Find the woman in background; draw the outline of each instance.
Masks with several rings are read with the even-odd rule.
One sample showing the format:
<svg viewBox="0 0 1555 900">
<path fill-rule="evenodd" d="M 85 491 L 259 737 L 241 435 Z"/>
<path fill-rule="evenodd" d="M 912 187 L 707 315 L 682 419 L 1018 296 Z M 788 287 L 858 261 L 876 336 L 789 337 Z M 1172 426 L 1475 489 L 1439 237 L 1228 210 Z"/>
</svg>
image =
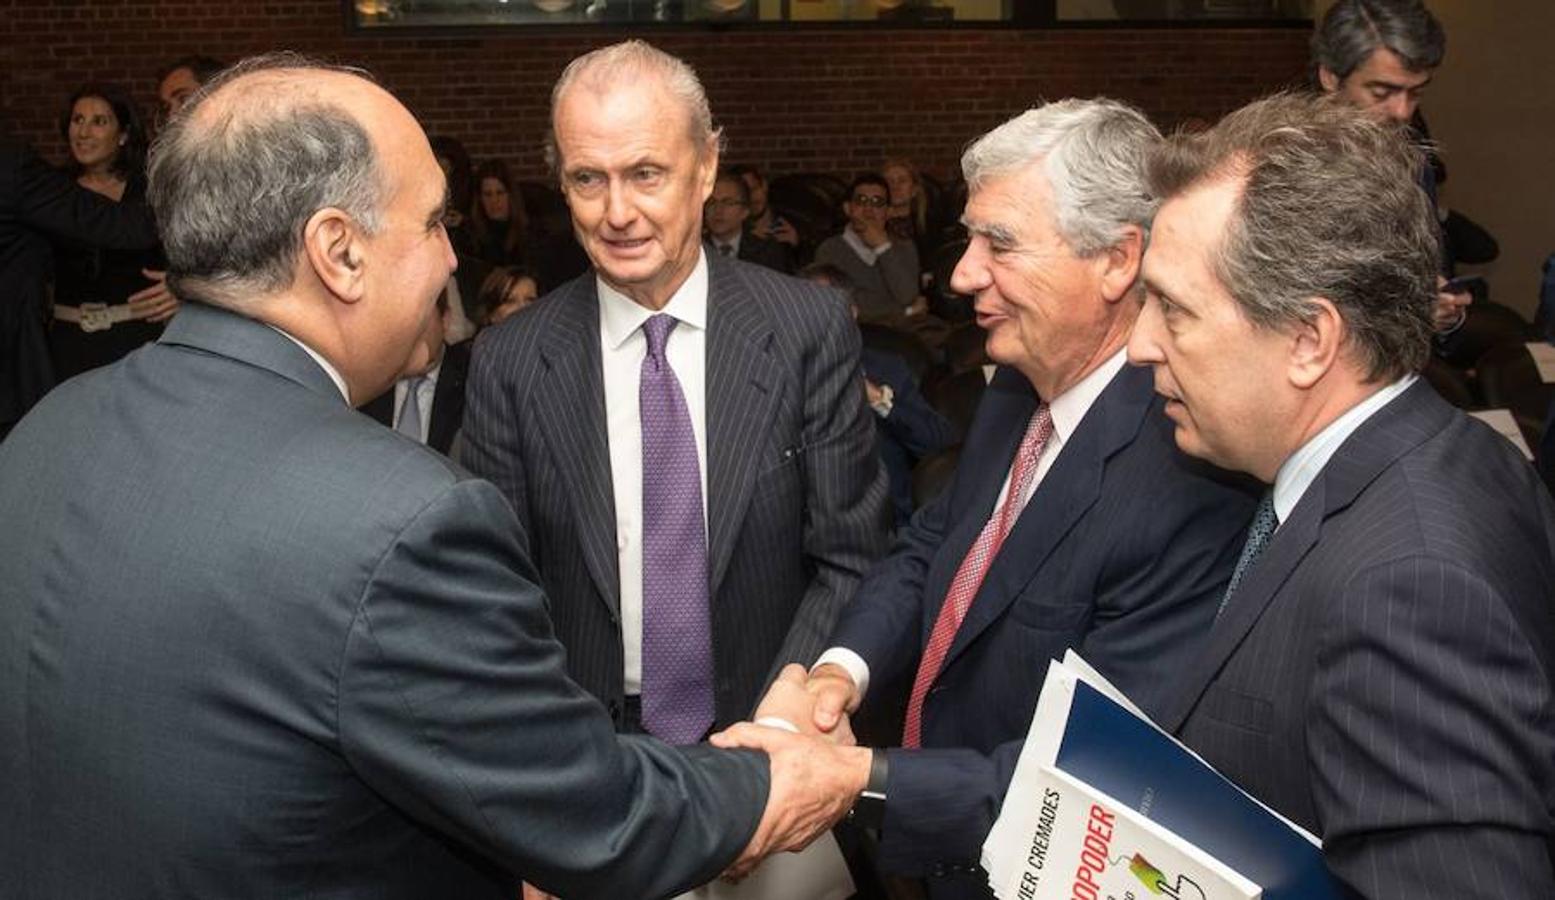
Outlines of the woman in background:
<svg viewBox="0 0 1555 900">
<path fill-rule="evenodd" d="M 54 321 L 50 330 L 50 349 L 57 381 L 112 362 L 143 344 L 156 339 L 177 308 L 177 301 L 165 289 L 159 251 L 118 251 L 62 240 L 54 243 Z M 80 185 L 119 203 L 144 203 L 146 186 L 144 168 L 147 139 L 140 115 L 126 94 L 112 87 L 95 86 L 75 92 L 60 123 L 61 134 L 68 140 L 72 161 L 69 170 Z"/>
<path fill-rule="evenodd" d="M 477 305 L 477 325 L 482 328 L 498 324 L 534 301 L 539 293 L 535 279 L 521 268 L 508 266 L 494 268 L 482 284 Z"/>
<path fill-rule="evenodd" d="M 893 158 L 885 160 L 880 170 L 889 187 L 890 205 L 887 212 L 887 232 L 892 238 L 917 242 L 926 237 L 928 230 L 928 199 L 923 188 L 921 177 L 912 162 L 904 158 Z"/>
<path fill-rule="evenodd" d="M 493 265 L 521 265 L 526 262 L 528 237 L 527 219 L 521 197 L 515 190 L 515 183 L 509 175 L 506 165 L 498 159 L 482 164 L 476 171 L 475 184 L 476 192 L 469 221 L 475 255 Z"/>
</svg>

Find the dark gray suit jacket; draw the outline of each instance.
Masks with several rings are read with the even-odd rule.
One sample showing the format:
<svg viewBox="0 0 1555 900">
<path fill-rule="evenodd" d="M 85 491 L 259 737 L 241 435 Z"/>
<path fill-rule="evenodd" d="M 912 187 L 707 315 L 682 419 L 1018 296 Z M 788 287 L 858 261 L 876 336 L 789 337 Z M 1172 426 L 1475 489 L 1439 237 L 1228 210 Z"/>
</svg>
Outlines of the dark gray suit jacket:
<svg viewBox="0 0 1555 900">
<path fill-rule="evenodd" d="M 1555 510 L 1536 475 L 1503 438 L 1449 406 L 1422 380 L 1366 421 L 1331 458 L 1242 582 L 1161 723 L 1250 793 L 1323 839 L 1330 868 L 1367 898 L 1555 898 L 1549 843 L 1555 806 Z"/>
<path fill-rule="evenodd" d="M 767 769 L 762 758 L 615 736 L 600 705 L 569 681 L 511 511 L 498 492 L 427 449 L 350 409 L 323 370 L 292 341 L 260 323 L 188 303 L 156 344 L 55 389 L 0 447 L 0 894 L 23 898 L 164 897 L 513 898 L 520 875 L 568 897 L 659 896 L 714 876 L 747 841 L 765 801 Z"/>
<path fill-rule="evenodd" d="M 742 262 L 709 255 L 706 405 L 709 574 L 717 723 L 747 718 L 771 675 L 784 663 L 811 664 L 866 569 L 885 549 L 888 517 L 885 474 L 874 451 L 873 429 L 859 373 L 860 337 L 836 293 Z M 594 276 L 589 272 L 477 338 L 468 389 L 461 461 L 499 487 L 518 513 L 532 558 L 545 582 L 559 639 L 567 647 L 569 672 L 619 717 L 624 688 L 616 524 L 605 415 L 598 304 Z"/>
</svg>

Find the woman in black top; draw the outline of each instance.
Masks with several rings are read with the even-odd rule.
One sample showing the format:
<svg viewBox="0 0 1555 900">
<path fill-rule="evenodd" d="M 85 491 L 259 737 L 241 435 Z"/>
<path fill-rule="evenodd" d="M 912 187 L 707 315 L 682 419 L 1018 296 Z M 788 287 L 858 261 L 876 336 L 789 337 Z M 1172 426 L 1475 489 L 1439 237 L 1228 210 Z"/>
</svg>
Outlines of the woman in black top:
<svg viewBox="0 0 1555 900">
<path fill-rule="evenodd" d="M 87 244 L 62 240 L 54 243 L 54 319 L 50 332 L 50 351 L 58 381 L 114 361 L 141 345 L 157 338 L 178 305 L 160 284 L 160 270 L 164 268 L 159 252 L 107 250 Z M 60 124 L 62 135 L 68 140 L 72 158 L 71 171 L 80 185 L 119 203 L 143 203 L 146 185 L 144 171 L 147 136 L 136 108 L 124 93 L 109 87 L 88 87 L 75 93 Z"/>
<path fill-rule="evenodd" d="M 474 182 L 476 193 L 473 201 L 469 224 L 475 255 L 494 266 L 523 265 L 529 255 L 528 223 L 521 196 L 517 191 L 505 165 L 499 159 L 483 163 L 476 171 Z"/>
</svg>

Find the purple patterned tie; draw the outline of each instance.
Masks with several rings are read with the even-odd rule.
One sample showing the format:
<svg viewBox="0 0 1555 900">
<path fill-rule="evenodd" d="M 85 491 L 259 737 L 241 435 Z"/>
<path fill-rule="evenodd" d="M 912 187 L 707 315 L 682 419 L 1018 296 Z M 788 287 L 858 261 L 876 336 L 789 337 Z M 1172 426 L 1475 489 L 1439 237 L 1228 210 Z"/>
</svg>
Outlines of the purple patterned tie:
<svg viewBox="0 0 1555 900">
<path fill-rule="evenodd" d="M 666 339 L 679 321 L 666 314 L 655 314 L 642 325 L 649 348 L 641 367 L 639 396 L 642 437 L 642 580 L 642 722 L 648 732 L 670 743 L 687 744 L 700 741 L 714 721 L 714 709 L 705 525 L 697 451 L 689 413 L 681 387 L 665 356 Z"/>
</svg>

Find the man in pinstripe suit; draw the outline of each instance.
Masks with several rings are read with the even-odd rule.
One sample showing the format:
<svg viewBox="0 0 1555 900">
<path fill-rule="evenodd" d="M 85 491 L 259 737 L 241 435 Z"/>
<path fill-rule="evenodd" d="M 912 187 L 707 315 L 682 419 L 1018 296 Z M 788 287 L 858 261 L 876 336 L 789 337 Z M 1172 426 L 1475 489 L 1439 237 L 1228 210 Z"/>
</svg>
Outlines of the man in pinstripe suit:
<svg viewBox="0 0 1555 900">
<path fill-rule="evenodd" d="M 635 40 L 575 59 L 553 90 L 553 160 L 580 239 L 595 269 L 479 338 L 470 377 L 463 462 L 498 485 L 513 503 L 551 600 L 551 611 L 574 678 L 604 702 L 622 731 L 646 730 L 682 743 L 750 715 L 763 687 L 783 663 L 812 663 L 840 610 L 886 542 L 886 480 L 873 449 L 873 432 L 858 371 L 859 337 L 840 298 L 819 288 L 743 263 L 702 253 L 701 212 L 715 180 L 720 145 L 701 87 L 685 63 Z M 671 565 L 659 561 L 654 551 L 657 493 L 670 476 L 649 442 L 664 417 L 649 410 L 647 363 L 660 352 L 672 371 L 695 445 L 686 491 L 701 510 L 674 549 L 691 551 Z M 702 593 L 680 611 L 696 624 L 673 629 L 678 671 L 698 673 L 674 685 L 654 680 L 663 647 L 653 641 L 666 564 L 675 588 Z M 671 317 L 671 332 L 657 351 L 647 334 L 659 316 Z"/>
<path fill-rule="evenodd" d="M 1144 265 L 1147 301 L 1128 348 L 1133 361 L 1152 364 L 1183 450 L 1273 484 L 1250 532 L 1205 652 L 1188 667 L 1161 723 L 1253 795 L 1321 837 L 1330 867 L 1355 893 L 1370 898 L 1466 897 L 1545 898 L 1555 896 L 1551 838 L 1555 793 L 1555 612 L 1555 511 L 1535 475 L 1504 440 L 1443 402 L 1416 374 L 1428 357 L 1437 257 L 1435 222 L 1414 177 L 1420 158 L 1398 135 L 1335 103 L 1283 95 L 1244 107 L 1203 136 L 1175 138 L 1152 161 L 1153 190 L 1163 198 Z"/>
</svg>

